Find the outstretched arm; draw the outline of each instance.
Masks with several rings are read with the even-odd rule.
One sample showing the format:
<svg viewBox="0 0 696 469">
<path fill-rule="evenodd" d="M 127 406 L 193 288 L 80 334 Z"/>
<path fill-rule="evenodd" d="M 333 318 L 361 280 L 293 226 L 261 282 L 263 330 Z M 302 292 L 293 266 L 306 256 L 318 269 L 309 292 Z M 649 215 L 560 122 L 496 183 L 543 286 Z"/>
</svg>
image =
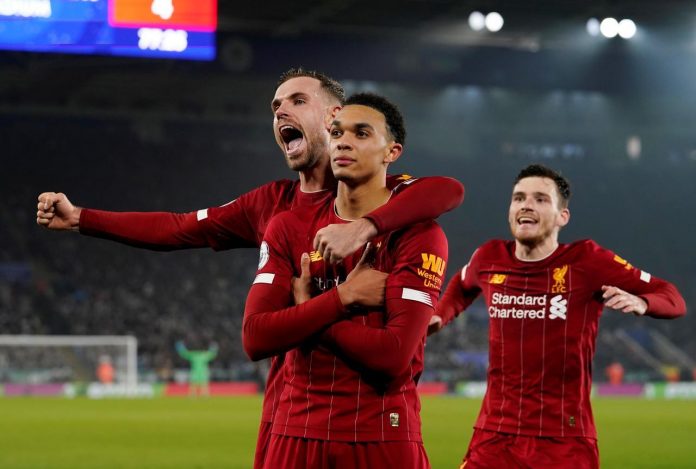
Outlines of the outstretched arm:
<svg viewBox="0 0 696 469">
<path fill-rule="evenodd" d="M 37 223 L 49 229 L 59 231 L 78 231 L 83 234 L 116 241 L 133 246 L 156 250 L 168 250 L 208 246 L 203 228 L 199 221 L 196 212 L 182 214 L 166 212 L 114 212 L 83 208 L 72 204 L 65 194 L 49 192 L 38 195 Z"/>
<path fill-rule="evenodd" d="M 676 287 L 672 283 L 654 276 L 633 266 L 625 260 L 611 251 L 600 247 L 595 242 L 589 245 L 594 260 L 593 264 L 598 270 L 596 278 L 603 283 L 598 286 L 606 307 L 625 313 L 650 316 L 655 318 L 670 319 L 682 316 L 686 313 L 686 305 L 684 299 Z"/>
<path fill-rule="evenodd" d="M 657 318 L 666 319 L 676 318 L 685 315 L 686 311 L 685 301 L 675 286 L 670 283 L 660 279 L 655 279 L 655 282 L 660 284 L 651 292 L 646 292 L 636 295 L 615 286 L 610 286 L 606 285 L 602 286 L 602 296 L 605 302 L 605 307 L 625 313 L 632 313 L 639 316 L 646 315 Z"/>
<path fill-rule="evenodd" d="M 472 255 L 469 261 L 450 281 L 447 286 L 446 290 L 437 306 L 428 328 L 428 335 L 435 333 L 441 329 L 455 318 L 469 306 L 471 305 L 481 292 L 478 280 L 479 250 L 477 249 Z"/>
<path fill-rule="evenodd" d="M 78 231 L 85 235 L 112 240 L 136 247 L 165 251 L 190 248 L 210 247 L 217 250 L 258 246 L 266 224 L 275 211 L 278 201 L 290 187 L 289 181 L 277 181 L 260 187 L 245 194 L 225 205 L 186 213 L 160 212 L 117 212 L 83 208 L 73 205 L 63 193 L 46 192 L 39 195 L 37 217 L 37 223 L 49 229 Z"/>
<path fill-rule="evenodd" d="M 175 345 L 176 350 L 180 357 L 186 360 L 190 360 L 191 356 L 190 352 L 188 350 L 182 341 L 177 341 Z"/>
<path fill-rule="evenodd" d="M 211 361 L 214 360 L 218 353 L 218 347 L 217 343 L 212 343 L 209 347 L 207 351 L 206 350 L 205 359 L 206 363 Z"/>
<path fill-rule="evenodd" d="M 46 192 L 38 195 L 37 214 L 37 224 L 53 230 L 64 230 L 79 231 L 79 222 L 82 209 L 72 204 L 64 193 Z"/>
<path fill-rule="evenodd" d="M 464 186 L 455 179 L 447 177 L 427 177 L 415 179 L 406 179 L 393 189 L 393 195 L 387 203 L 364 217 L 348 224 L 333 224 L 318 230 L 314 240 L 314 248 L 331 263 L 337 262 L 353 253 L 378 234 L 383 234 L 425 221 L 432 220 L 460 205 L 464 197 Z M 407 176 L 393 179 L 397 181 Z"/>
<path fill-rule="evenodd" d="M 77 231 L 85 235 L 111 240 L 136 247 L 164 251 L 189 248 L 216 247 L 212 236 L 227 228 L 213 227 L 210 222 L 200 217 L 203 211 L 184 213 L 162 212 L 117 212 L 83 208 L 72 204 L 64 193 L 42 193 L 39 197 L 37 216 L 37 224 L 52 230 L 62 231 L 66 230 Z M 255 247 L 257 244 L 253 238 L 253 230 L 248 226 L 248 222 L 238 206 L 227 210 L 229 217 L 238 219 L 238 223 L 230 223 L 229 226 L 236 226 L 237 233 L 227 233 L 229 247 Z"/>
</svg>

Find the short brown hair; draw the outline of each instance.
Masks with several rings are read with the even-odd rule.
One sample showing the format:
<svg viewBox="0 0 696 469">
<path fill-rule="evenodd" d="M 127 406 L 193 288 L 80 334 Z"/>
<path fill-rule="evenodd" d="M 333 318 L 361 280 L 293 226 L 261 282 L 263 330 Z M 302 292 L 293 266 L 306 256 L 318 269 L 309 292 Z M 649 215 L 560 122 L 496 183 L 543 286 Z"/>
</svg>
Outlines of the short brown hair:
<svg viewBox="0 0 696 469">
<path fill-rule="evenodd" d="M 278 80 L 277 87 L 291 79 L 301 77 L 307 77 L 315 79 L 319 81 L 323 90 L 331 97 L 335 98 L 342 107 L 345 101 L 345 91 L 342 85 L 336 80 L 320 72 L 312 70 L 307 70 L 301 67 L 296 68 L 292 68 L 283 73 Z"/>
<path fill-rule="evenodd" d="M 541 177 L 548 178 L 554 181 L 560 196 L 560 200 L 562 207 L 567 208 L 571 195 L 570 182 L 558 172 L 543 165 L 537 164 L 532 164 L 522 169 L 517 176 L 514 182 L 514 186 L 522 179 L 530 177 Z"/>
</svg>

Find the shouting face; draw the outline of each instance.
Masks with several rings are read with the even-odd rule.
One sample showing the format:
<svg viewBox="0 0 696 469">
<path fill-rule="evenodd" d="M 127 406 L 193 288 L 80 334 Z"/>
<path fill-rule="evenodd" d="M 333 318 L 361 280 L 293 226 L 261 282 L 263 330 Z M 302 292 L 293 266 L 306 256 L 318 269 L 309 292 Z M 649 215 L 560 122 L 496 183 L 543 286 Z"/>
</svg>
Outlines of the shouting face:
<svg viewBox="0 0 696 469">
<path fill-rule="evenodd" d="M 307 170 L 315 166 L 319 160 L 328 158 L 328 126 L 334 109 L 339 106 L 332 103 L 326 92 L 321 88 L 321 84 L 317 79 L 302 76 L 290 79 L 281 84 L 277 89 L 272 104 L 272 109 L 274 116 L 274 133 L 276 141 L 285 155 L 288 165 L 292 170 L 301 171 Z"/>
</svg>

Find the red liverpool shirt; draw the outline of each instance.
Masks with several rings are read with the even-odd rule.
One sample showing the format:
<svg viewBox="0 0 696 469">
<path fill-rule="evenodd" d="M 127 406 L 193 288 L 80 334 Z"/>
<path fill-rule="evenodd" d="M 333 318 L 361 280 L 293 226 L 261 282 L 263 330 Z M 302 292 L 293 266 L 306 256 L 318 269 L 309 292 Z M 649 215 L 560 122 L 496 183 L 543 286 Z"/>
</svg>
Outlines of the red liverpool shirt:
<svg viewBox="0 0 696 469">
<path fill-rule="evenodd" d="M 685 305 L 682 297 L 673 285 L 636 268 L 620 257 L 589 240 L 560 245 L 553 254 L 539 261 L 527 262 L 515 258 L 515 242 L 495 240 L 481 246 L 461 272 L 461 276 L 452 279 L 436 313 L 447 323 L 482 293 L 485 300 L 489 317 L 489 361 L 487 389 L 475 427 L 498 432 L 527 435 L 557 437 L 575 436 L 597 438 L 590 404 L 591 374 L 599 318 L 603 308 L 602 285 L 611 285 L 641 297 L 648 303 L 648 316 L 668 318 L 684 314 Z"/>
<path fill-rule="evenodd" d="M 300 181 L 280 180 L 269 183 L 242 195 L 228 204 L 187 213 L 157 212 L 114 212 L 84 208 L 81 213 L 79 230 L 82 234 L 113 240 L 138 247 L 163 251 L 179 249 L 209 247 L 218 250 L 249 247 L 259 247 L 271 218 L 278 214 L 294 208 L 325 203 L 335 195 L 331 190 L 307 193 L 300 191 Z M 387 186 L 397 192 L 418 181 L 420 200 L 425 201 L 423 194 L 432 195 L 428 203 L 420 203 L 407 197 L 396 197 L 388 204 L 368 215 L 381 233 L 422 220 L 434 218 L 460 204 L 463 198 L 463 186 L 456 180 L 444 177 L 432 177 L 417 179 L 405 174 L 387 176 Z M 278 372 L 283 360 L 278 360 L 272 357 L 265 391 L 262 421 L 270 422 L 282 388 Z"/>
<path fill-rule="evenodd" d="M 447 243 L 443 232 L 435 222 L 422 223 L 374 239 L 378 247 L 374 268 L 389 273 L 386 291 L 386 308 L 345 312 L 335 287 L 344 281 L 359 259 L 361 252 L 335 265 L 325 262 L 312 246 L 314 233 L 328 224 L 345 222 L 336 215 L 333 203 L 284 213 L 273 219 L 266 233 L 258 273 L 247 300 L 243 335 L 246 351 L 255 359 L 287 350 L 283 369 L 284 387 L 273 422 L 273 432 L 282 435 L 338 441 L 379 441 L 400 440 L 421 441 L 419 411 L 421 407 L 415 387 L 423 368 L 423 351 L 426 330 L 440 291 L 447 258 Z M 292 302 L 290 279 L 300 274 L 300 260 L 303 252 L 310 253 L 310 269 L 317 295 L 302 305 L 288 307 Z"/>
<path fill-rule="evenodd" d="M 81 213 L 79 225 L 81 234 L 113 240 L 138 247 L 164 251 L 180 249 L 208 247 L 218 250 L 251 247 L 259 247 L 270 219 L 275 215 L 295 207 L 324 202 L 334 195 L 330 190 L 308 193 L 300 191 L 300 181 L 278 180 L 261 186 L 224 205 L 186 213 L 160 212 L 115 212 L 84 208 Z M 464 188 L 457 180 L 445 177 L 430 177 L 415 179 L 407 174 L 387 176 L 387 186 L 391 189 L 402 188 L 416 182 L 418 187 L 411 195 L 400 195 L 366 216 L 374 223 L 381 234 L 410 224 L 435 218 L 461 204 L 464 194 Z"/>
</svg>

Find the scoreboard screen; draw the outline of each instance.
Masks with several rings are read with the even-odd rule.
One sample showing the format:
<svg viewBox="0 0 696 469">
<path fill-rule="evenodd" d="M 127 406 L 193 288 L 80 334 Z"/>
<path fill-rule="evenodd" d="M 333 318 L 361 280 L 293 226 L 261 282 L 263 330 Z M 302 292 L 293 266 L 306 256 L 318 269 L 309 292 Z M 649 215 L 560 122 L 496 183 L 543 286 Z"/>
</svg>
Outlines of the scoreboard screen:
<svg viewBox="0 0 696 469">
<path fill-rule="evenodd" d="M 215 32 L 217 25 L 217 0 L 0 0 L 0 49 L 45 52 L 174 58 L 198 60 L 213 60 L 215 56 Z"/>
</svg>

